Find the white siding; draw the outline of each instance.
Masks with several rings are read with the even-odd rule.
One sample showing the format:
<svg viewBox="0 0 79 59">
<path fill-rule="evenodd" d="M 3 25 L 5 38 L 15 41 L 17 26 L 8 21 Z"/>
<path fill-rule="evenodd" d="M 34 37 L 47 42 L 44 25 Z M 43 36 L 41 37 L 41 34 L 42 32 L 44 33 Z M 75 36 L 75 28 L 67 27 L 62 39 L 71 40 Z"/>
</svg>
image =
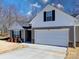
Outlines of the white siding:
<svg viewBox="0 0 79 59">
<path fill-rule="evenodd" d="M 25 39 L 25 30 L 21 30 L 21 35 L 23 42 Z"/>
<path fill-rule="evenodd" d="M 49 5 L 45 8 L 39 13 L 37 15 L 31 22 L 33 28 L 36 27 L 34 28 L 41 27 L 49 27 L 62 26 L 73 26 L 74 25 L 74 21 L 77 20 L 75 18 L 63 12 L 52 6 Z M 51 10 L 55 10 L 55 21 L 50 21 L 46 22 L 42 21 L 44 20 L 43 17 L 43 12 L 46 11 L 53 11 Z"/>
<path fill-rule="evenodd" d="M 67 29 L 42 29 L 44 30 L 41 29 L 39 30 L 35 30 L 35 43 L 40 44 L 46 44 L 51 45 L 64 46 L 68 46 L 69 36 L 69 30 Z"/>
</svg>

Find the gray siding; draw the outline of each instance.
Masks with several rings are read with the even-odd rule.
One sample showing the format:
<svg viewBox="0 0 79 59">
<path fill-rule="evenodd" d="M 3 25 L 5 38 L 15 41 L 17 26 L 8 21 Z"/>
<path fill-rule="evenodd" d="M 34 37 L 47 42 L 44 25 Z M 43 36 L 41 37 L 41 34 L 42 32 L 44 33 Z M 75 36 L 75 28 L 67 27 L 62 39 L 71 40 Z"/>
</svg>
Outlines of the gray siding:
<svg viewBox="0 0 79 59">
<path fill-rule="evenodd" d="M 77 40 L 75 41 L 79 42 L 79 26 L 77 26 L 76 29 L 76 38 Z"/>
<path fill-rule="evenodd" d="M 74 42 L 74 27 L 72 26 L 70 27 L 68 28 L 70 28 L 69 33 L 69 42 Z"/>
</svg>

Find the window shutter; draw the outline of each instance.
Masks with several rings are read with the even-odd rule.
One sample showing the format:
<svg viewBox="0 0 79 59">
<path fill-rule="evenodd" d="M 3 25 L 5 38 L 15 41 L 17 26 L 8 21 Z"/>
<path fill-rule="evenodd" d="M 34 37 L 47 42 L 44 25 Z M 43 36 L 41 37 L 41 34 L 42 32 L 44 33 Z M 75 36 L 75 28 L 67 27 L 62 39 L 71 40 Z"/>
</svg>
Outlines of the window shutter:
<svg viewBox="0 0 79 59">
<path fill-rule="evenodd" d="M 21 37 L 21 29 L 20 31 L 20 39 Z"/>
<path fill-rule="evenodd" d="M 11 32 L 12 36 L 13 39 L 14 37 L 14 32 L 15 31 L 11 30 L 12 34 Z"/>
<path fill-rule="evenodd" d="M 44 13 L 44 21 L 46 21 L 46 10 Z"/>
<path fill-rule="evenodd" d="M 55 10 L 52 10 L 52 20 L 55 21 Z"/>
</svg>

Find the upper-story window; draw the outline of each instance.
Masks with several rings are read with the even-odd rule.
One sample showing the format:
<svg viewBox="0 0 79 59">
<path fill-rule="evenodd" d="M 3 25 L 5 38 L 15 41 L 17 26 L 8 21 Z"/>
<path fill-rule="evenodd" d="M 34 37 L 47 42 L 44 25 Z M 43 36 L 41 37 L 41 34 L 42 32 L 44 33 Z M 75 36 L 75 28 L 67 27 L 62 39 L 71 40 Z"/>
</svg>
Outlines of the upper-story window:
<svg viewBox="0 0 79 59">
<path fill-rule="evenodd" d="M 55 10 L 51 10 L 53 11 L 45 11 L 44 14 L 44 21 L 55 21 Z"/>
</svg>

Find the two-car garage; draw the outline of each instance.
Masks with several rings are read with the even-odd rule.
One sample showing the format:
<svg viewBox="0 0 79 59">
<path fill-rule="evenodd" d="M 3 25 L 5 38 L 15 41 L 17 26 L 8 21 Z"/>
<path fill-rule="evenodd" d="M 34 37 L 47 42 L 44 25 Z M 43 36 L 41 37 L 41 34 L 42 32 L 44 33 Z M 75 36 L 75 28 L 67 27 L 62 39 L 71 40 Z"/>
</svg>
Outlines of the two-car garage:
<svg viewBox="0 0 79 59">
<path fill-rule="evenodd" d="M 68 46 L 69 38 L 69 29 L 67 28 L 63 28 L 65 29 L 35 29 L 34 32 L 34 39 L 36 40 L 34 40 L 36 44 L 45 44 L 49 45 L 62 46 Z"/>
</svg>

